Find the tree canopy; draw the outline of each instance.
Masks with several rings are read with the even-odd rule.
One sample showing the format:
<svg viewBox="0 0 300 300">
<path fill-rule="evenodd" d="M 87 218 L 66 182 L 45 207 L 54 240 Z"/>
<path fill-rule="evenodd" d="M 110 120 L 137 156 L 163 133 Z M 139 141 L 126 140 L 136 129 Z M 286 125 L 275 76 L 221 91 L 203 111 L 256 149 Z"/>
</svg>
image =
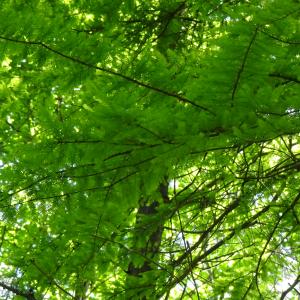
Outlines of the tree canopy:
<svg viewBox="0 0 300 300">
<path fill-rule="evenodd" d="M 3 0 L 0 4 L 0 147 L 0 277 L 1 299 L 92 299 L 298 299 L 300 292 L 300 188 L 300 4 L 298 0 L 184 0 L 87 0 Z"/>
</svg>

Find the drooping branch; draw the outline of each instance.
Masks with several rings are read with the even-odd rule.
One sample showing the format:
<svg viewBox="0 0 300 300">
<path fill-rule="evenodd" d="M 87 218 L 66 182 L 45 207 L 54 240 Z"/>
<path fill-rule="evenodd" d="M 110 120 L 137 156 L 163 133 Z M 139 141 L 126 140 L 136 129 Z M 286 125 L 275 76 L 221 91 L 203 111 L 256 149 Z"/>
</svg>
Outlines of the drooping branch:
<svg viewBox="0 0 300 300">
<path fill-rule="evenodd" d="M 31 41 L 21 40 L 13 38 L 9 38 L 4 36 L 0 36 L 0 40 L 2 40 L 16 43 L 23 44 L 30 46 L 36 46 L 41 47 L 57 55 L 75 63 L 82 65 L 88 68 L 98 70 L 111 75 L 121 78 L 138 86 L 157 92 L 166 96 L 174 98 L 183 103 L 189 104 L 214 116 L 215 116 L 215 113 L 209 109 L 192 101 L 192 100 L 186 98 L 176 93 L 164 90 L 158 87 L 153 86 L 149 84 L 128 76 L 107 68 L 98 66 L 75 57 L 70 56 L 61 52 L 42 42 L 38 41 Z"/>
</svg>

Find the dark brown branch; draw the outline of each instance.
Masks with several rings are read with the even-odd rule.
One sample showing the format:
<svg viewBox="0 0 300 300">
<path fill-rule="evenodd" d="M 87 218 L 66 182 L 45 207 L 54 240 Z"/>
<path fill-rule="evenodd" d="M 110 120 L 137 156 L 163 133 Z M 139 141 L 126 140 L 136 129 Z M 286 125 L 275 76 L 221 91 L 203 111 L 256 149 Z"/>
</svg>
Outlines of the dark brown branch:
<svg viewBox="0 0 300 300">
<path fill-rule="evenodd" d="M 42 42 L 36 41 L 28 41 L 11 38 L 0 36 L 0 39 L 11 42 L 23 44 L 31 46 L 38 46 L 43 48 L 57 55 L 73 62 L 84 66 L 93 69 L 98 70 L 103 72 L 123 79 L 134 84 L 173 98 L 175 98 L 181 102 L 189 104 L 200 109 L 209 113 L 214 116 L 217 115 L 213 111 L 190 100 L 182 96 L 172 92 L 166 91 L 158 87 L 153 86 L 147 83 L 142 82 L 136 79 L 132 78 L 128 76 L 106 68 L 97 66 L 91 63 L 82 60 L 75 57 L 70 56 L 59 51 L 53 48 Z"/>
<path fill-rule="evenodd" d="M 1 287 L 6 290 L 15 294 L 15 295 L 23 297 L 28 300 L 36 300 L 36 299 L 33 292 L 31 291 L 25 292 L 15 287 L 9 285 L 3 282 L 0 282 L 0 287 Z"/>
<path fill-rule="evenodd" d="M 141 199 L 136 218 L 135 230 L 135 234 L 138 239 L 141 234 L 144 236 L 147 235 L 147 242 L 140 248 L 137 250 L 144 255 L 154 260 L 159 252 L 159 248 L 160 248 L 163 230 L 164 229 L 163 224 L 151 224 L 151 229 L 153 226 L 153 231 L 148 233 L 149 227 L 148 229 L 149 224 L 147 223 L 143 224 L 145 218 L 149 216 L 153 216 L 157 215 L 160 203 L 154 200 L 149 204 L 143 199 Z M 142 266 L 135 266 L 132 262 L 129 264 L 127 274 L 132 276 L 139 277 L 143 273 L 152 270 L 153 268 L 149 262 L 150 261 L 145 260 Z M 158 190 L 161 194 L 162 200 L 165 203 L 169 201 L 168 196 L 168 184 L 167 179 L 159 185 Z"/>
<path fill-rule="evenodd" d="M 181 275 L 169 284 L 168 283 L 169 287 L 173 287 L 174 286 L 186 278 L 190 272 L 194 269 L 201 260 L 209 255 L 222 246 L 225 242 L 229 240 L 235 235 L 235 231 L 233 231 L 223 239 L 221 240 L 202 254 L 196 257 L 188 266 Z M 190 251 L 187 252 L 190 253 Z"/>
<path fill-rule="evenodd" d="M 187 251 L 175 261 L 174 262 L 174 266 L 177 266 L 181 264 L 190 254 L 190 252 L 191 252 L 197 248 L 219 223 L 232 211 L 239 205 L 240 201 L 240 199 L 237 199 L 231 203 L 224 211 L 213 223 L 207 230 L 205 230 L 198 240 L 194 245 L 189 248 L 189 251 Z"/>
<path fill-rule="evenodd" d="M 294 41 L 284 40 L 271 34 L 265 31 L 261 30 L 259 31 L 261 32 L 269 37 L 282 43 L 283 43 L 291 45 L 300 45 L 300 41 Z"/>
<path fill-rule="evenodd" d="M 268 75 L 271 77 L 275 77 L 281 79 L 286 80 L 290 82 L 294 82 L 299 84 L 300 83 L 300 79 L 299 81 L 296 77 L 291 76 L 278 73 L 272 73 Z"/>
<path fill-rule="evenodd" d="M 253 35 L 247 48 L 245 53 L 240 67 L 237 74 L 236 79 L 234 83 L 233 88 L 231 99 L 232 101 L 231 106 L 233 106 L 233 103 L 236 92 L 241 76 L 241 75 L 244 70 L 247 59 L 251 48 L 254 42 L 258 32 L 258 26 L 255 30 Z"/>
<path fill-rule="evenodd" d="M 184 271 L 181 275 L 177 276 L 177 278 L 169 284 L 169 287 L 172 287 L 177 284 L 181 281 L 185 279 L 191 271 L 191 270 L 197 266 L 197 264 L 216 250 L 218 249 L 228 241 L 234 237 L 236 233 L 236 229 L 233 229 L 230 233 L 221 240 L 201 254 L 195 257 L 193 260 Z M 244 230 L 252 226 L 254 221 L 260 217 L 263 214 L 269 210 L 269 206 L 267 206 L 236 228 L 240 228 L 237 230 Z M 234 202 L 229 206 L 228 205 L 227 210 L 232 210 L 235 205 L 239 204 Z M 286 212 L 296 205 L 297 202 L 295 198 L 292 204 L 286 211 Z M 277 196 L 277 193 L 274 197 L 274 200 Z M 183 255 L 182 256 L 186 256 L 186 253 Z M 178 260 L 174 262 L 176 263 Z"/>
<path fill-rule="evenodd" d="M 297 284 L 299 283 L 300 279 L 300 275 L 298 275 L 294 282 L 290 285 L 290 287 L 283 292 L 282 293 L 280 299 L 280 300 L 284 300 L 284 299 L 290 291 L 294 289 Z"/>
</svg>

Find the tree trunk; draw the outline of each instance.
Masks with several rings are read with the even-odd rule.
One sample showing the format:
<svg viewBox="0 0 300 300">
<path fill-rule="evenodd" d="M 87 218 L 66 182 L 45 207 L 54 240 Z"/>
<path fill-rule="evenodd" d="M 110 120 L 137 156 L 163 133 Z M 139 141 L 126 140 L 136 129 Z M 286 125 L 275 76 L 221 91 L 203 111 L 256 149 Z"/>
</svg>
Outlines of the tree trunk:
<svg viewBox="0 0 300 300">
<path fill-rule="evenodd" d="M 136 217 L 136 221 L 133 233 L 134 234 L 133 238 L 134 244 L 132 249 L 131 257 L 138 257 L 138 263 L 132 259 L 129 263 L 127 272 L 126 289 L 126 298 L 135 299 L 149 299 L 149 296 L 144 295 L 146 292 L 151 293 L 151 297 L 155 299 L 156 282 L 154 274 L 148 277 L 143 276 L 146 272 L 158 270 L 158 265 L 159 253 L 163 231 L 163 222 L 157 220 L 156 216 L 157 216 L 159 207 L 162 202 L 166 203 L 169 201 L 168 194 L 168 182 L 166 181 L 160 184 L 158 190 L 160 194 L 160 200 L 151 199 L 141 200 Z"/>
</svg>

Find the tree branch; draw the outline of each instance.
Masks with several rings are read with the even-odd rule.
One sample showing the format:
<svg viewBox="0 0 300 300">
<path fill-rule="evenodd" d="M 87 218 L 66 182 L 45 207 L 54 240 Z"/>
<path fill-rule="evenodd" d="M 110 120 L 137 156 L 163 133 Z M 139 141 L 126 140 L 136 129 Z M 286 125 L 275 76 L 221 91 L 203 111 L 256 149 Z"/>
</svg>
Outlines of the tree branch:
<svg viewBox="0 0 300 300">
<path fill-rule="evenodd" d="M 289 80 L 287 81 L 298 83 L 299 85 L 300 81 L 300 80 L 299 80 L 295 77 L 291 76 L 278 73 L 273 73 L 269 74 L 270 77 L 274 77 L 279 78 L 285 80 Z"/>
<path fill-rule="evenodd" d="M 1 287 L 6 290 L 15 294 L 16 295 L 21 296 L 27 299 L 28 300 L 36 300 L 36 299 L 32 291 L 30 290 L 27 292 L 25 292 L 15 287 L 9 285 L 3 282 L 0 282 L 0 287 Z"/>
<path fill-rule="evenodd" d="M 240 67 L 237 74 L 236 79 L 233 86 L 232 94 L 231 99 L 232 101 L 231 106 L 233 106 L 233 103 L 236 92 L 241 76 L 242 73 L 245 67 L 246 61 L 248 57 L 250 50 L 253 44 L 258 32 L 258 27 L 256 27 L 256 28 L 248 46 L 245 53 Z"/>
<path fill-rule="evenodd" d="M 276 40 L 282 43 L 285 43 L 291 45 L 300 45 L 300 41 L 294 41 L 284 40 L 269 33 L 265 31 L 261 30 L 259 31 L 261 32 L 272 39 Z"/>
<path fill-rule="evenodd" d="M 299 283 L 300 279 L 300 275 L 298 275 L 294 282 L 291 284 L 289 288 L 282 292 L 280 299 L 281 300 L 283 300 L 291 290 L 293 290 L 298 283 Z"/>
<path fill-rule="evenodd" d="M 273 237 L 275 232 L 277 229 L 280 223 L 288 212 L 294 208 L 300 199 L 300 192 L 299 192 L 289 207 L 281 214 L 271 232 L 267 240 L 259 257 L 257 265 L 255 270 L 255 274 L 243 297 L 243 299 L 246 299 L 246 297 L 250 290 L 253 284 L 254 279 L 259 292 L 260 294 L 258 283 L 258 278 L 260 267 L 262 260 L 267 248 Z"/>
<path fill-rule="evenodd" d="M 227 206 L 223 213 L 213 222 L 211 226 L 208 227 L 208 229 L 206 229 L 200 237 L 197 242 L 190 247 L 188 251 L 184 252 L 184 254 L 174 261 L 174 266 L 178 266 L 179 265 L 189 256 L 191 252 L 199 247 L 199 246 L 204 240 L 212 231 L 216 226 L 222 222 L 225 217 L 239 205 L 240 201 L 240 199 L 236 199 L 236 200 L 232 202 L 229 206 Z"/>
<path fill-rule="evenodd" d="M 43 48 L 57 55 L 73 62 L 84 66 L 93 69 L 98 70 L 103 72 L 123 79 L 134 84 L 148 89 L 159 93 L 176 99 L 180 102 L 184 103 L 189 104 L 210 114 L 214 116 L 217 115 L 213 111 L 190 100 L 182 96 L 172 92 L 166 91 L 158 87 L 153 86 L 147 83 L 142 82 L 138 80 L 112 70 L 107 68 L 97 66 L 93 64 L 82 60 L 75 57 L 70 56 L 59 51 L 42 42 L 36 41 L 30 41 L 22 40 L 0 36 L 0 40 L 3 40 L 11 42 L 23 44 L 31 46 L 38 46 Z"/>
</svg>

